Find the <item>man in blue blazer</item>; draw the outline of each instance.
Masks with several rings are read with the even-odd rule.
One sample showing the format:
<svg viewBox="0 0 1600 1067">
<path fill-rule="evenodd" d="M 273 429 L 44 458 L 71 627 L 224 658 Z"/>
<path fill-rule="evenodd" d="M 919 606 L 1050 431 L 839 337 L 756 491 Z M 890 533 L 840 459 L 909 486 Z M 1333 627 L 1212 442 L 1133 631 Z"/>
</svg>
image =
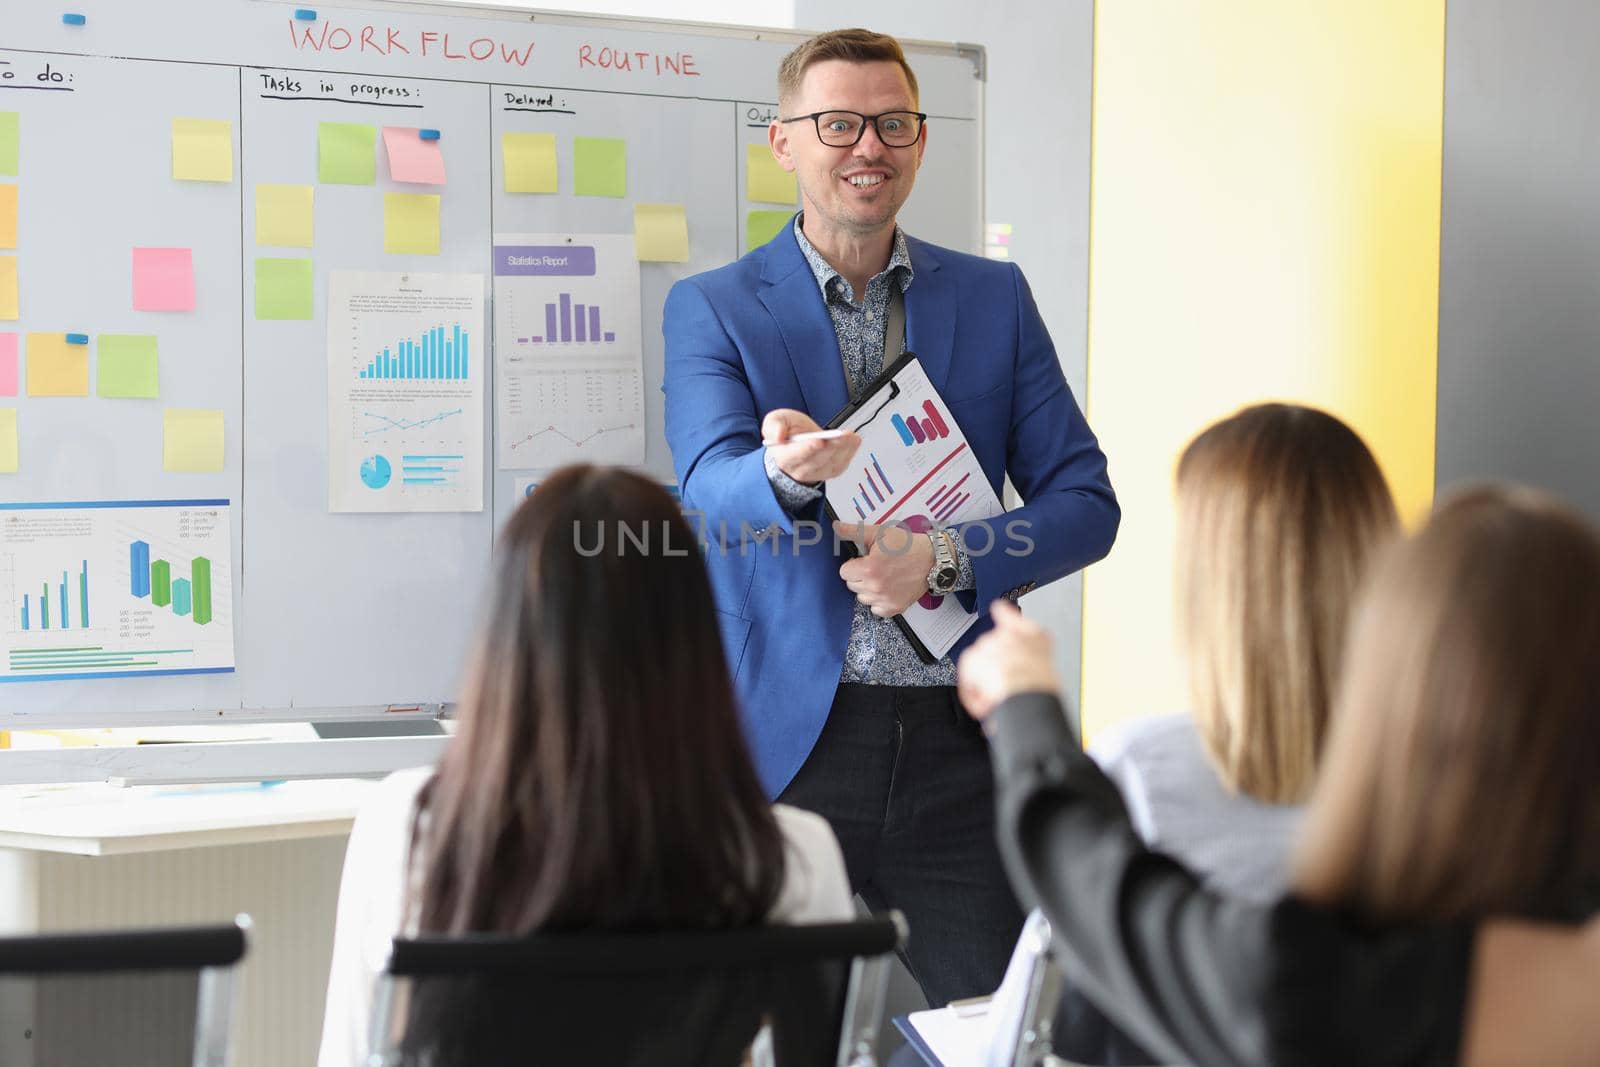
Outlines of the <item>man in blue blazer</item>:
<svg viewBox="0 0 1600 1067">
<path fill-rule="evenodd" d="M 873 909 L 899 908 L 911 924 L 906 960 L 931 1003 L 990 992 L 1000 980 L 1022 921 L 995 849 L 992 782 L 985 744 L 955 700 L 953 660 L 987 627 L 987 605 L 1070 574 L 1107 554 L 1120 519 L 1105 460 L 1070 391 L 1027 285 L 1017 268 L 936 247 L 905 236 L 895 223 L 928 143 L 914 76 L 894 38 L 848 29 L 815 37 L 787 56 L 779 73 L 780 116 L 769 132 L 776 161 L 797 175 L 803 211 L 771 241 L 731 265 L 677 283 L 665 303 L 666 430 L 686 507 L 703 515 L 710 572 L 728 657 L 757 766 L 772 797 L 825 815 L 839 837 L 853 885 Z M 860 546 L 862 557 L 846 560 L 824 518 L 820 484 L 850 467 L 859 437 L 793 439 L 827 421 L 898 355 L 914 352 L 961 428 L 997 495 L 1007 474 L 1025 505 L 993 521 L 916 534 L 890 526 L 840 530 Z M 893 623 L 893 617 L 929 592 L 953 594 L 984 618 L 937 664 L 924 664 Z"/>
</svg>

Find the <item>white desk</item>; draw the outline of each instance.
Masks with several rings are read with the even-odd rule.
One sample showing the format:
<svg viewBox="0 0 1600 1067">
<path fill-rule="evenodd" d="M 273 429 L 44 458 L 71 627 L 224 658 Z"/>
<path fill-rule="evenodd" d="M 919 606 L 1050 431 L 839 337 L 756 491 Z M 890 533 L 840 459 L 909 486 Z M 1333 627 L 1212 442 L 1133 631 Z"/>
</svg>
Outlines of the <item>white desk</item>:
<svg viewBox="0 0 1600 1067">
<path fill-rule="evenodd" d="M 61 787 L 12 787 L 0 791 L 0 848 L 99 856 L 348 835 L 357 808 L 375 783 L 361 780 L 312 781 L 183 787 L 117 787 L 106 785 L 77 785 Z"/>
<path fill-rule="evenodd" d="M 320 1030 L 339 878 L 350 824 L 373 781 L 290 781 L 273 786 L 145 787 L 121 788 L 97 784 L 62 787 L 8 787 L 0 790 L 0 933 L 26 933 L 225 921 L 240 913 L 250 913 L 255 925 L 233 1028 L 236 1067 L 296 1067 L 313 1063 Z"/>
</svg>

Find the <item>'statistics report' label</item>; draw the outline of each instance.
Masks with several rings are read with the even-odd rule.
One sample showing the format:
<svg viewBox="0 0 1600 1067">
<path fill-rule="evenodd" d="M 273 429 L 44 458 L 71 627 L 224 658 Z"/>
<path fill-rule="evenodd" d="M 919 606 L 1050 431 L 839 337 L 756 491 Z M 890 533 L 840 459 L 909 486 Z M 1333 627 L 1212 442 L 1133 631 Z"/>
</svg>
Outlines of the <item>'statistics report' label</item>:
<svg viewBox="0 0 1600 1067">
<path fill-rule="evenodd" d="M 546 470 L 573 462 L 640 464 L 645 457 L 639 264 L 632 235 L 519 234 L 496 236 L 494 265 L 499 467 Z"/>
</svg>

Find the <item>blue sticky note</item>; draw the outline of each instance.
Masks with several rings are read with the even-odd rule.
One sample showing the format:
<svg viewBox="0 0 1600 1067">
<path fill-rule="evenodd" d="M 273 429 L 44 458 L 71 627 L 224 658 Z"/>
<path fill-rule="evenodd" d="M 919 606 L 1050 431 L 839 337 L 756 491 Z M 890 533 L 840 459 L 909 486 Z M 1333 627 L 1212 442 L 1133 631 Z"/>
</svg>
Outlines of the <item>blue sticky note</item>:
<svg viewBox="0 0 1600 1067">
<path fill-rule="evenodd" d="M 87 345 L 89 341 L 88 335 L 81 333 L 66 333 L 65 338 L 66 344 L 79 345 Z"/>
<path fill-rule="evenodd" d="M 436 129 L 429 129 L 425 128 L 418 131 L 420 140 L 436 141 L 440 139 L 440 131 Z"/>
<path fill-rule="evenodd" d="M 317 19 L 317 13 L 311 9 L 296 9 L 294 16 L 295 20 L 306 21 L 313 21 Z"/>
<path fill-rule="evenodd" d="M 86 15 L 75 13 L 64 13 L 62 17 L 62 23 L 68 25 L 80 26 L 86 24 Z"/>
</svg>

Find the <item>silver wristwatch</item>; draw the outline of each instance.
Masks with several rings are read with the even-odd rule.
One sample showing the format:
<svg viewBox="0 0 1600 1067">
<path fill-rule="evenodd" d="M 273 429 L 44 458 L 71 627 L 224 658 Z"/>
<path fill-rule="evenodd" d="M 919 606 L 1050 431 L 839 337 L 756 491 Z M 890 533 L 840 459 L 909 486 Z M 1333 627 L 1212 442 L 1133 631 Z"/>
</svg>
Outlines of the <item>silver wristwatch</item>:
<svg viewBox="0 0 1600 1067">
<path fill-rule="evenodd" d="M 934 564 L 927 577 L 927 587 L 930 593 L 937 595 L 947 595 L 953 591 L 960 574 L 952 542 L 952 536 L 947 530 L 932 530 L 928 532 L 934 555 Z"/>
</svg>

